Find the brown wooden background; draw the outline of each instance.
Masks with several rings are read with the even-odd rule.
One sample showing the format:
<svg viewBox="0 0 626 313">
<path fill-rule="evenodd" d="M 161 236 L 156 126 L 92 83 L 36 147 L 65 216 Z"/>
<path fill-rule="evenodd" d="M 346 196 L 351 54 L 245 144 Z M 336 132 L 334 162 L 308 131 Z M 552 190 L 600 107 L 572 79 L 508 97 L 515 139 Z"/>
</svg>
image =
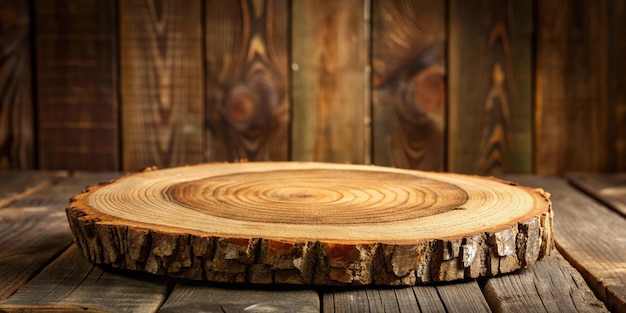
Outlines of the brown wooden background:
<svg viewBox="0 0 626 313">
<path fill-rule="evenodd" d="M 543 0 L 539 1 L 451 0 L 382 1 L 378 0 L 267 0 L 235 1 L 227 0 L 1 0 L 0 5 L 0 169 L 136 170 L 151 165 L 165 167 L 209 161 L 258 160 L 304 160 L 378 164 L 409 168 L 487 174 L 511 172 L 559 175 L 567 171 L 626 171 L 626 0 Z"/>
</svg>

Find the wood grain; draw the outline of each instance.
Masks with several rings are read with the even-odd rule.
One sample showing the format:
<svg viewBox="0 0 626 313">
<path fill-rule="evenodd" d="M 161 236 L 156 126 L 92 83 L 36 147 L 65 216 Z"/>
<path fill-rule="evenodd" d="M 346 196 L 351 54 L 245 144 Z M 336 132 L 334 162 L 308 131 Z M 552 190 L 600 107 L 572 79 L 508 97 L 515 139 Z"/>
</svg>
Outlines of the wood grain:
<svg viewBox="0 0 626 313">
<path fill-rule="evenodd" d="M 612 209 L 626 218 L 626 174 L 622 173 L 608 174 L 586 173 L 572 173 L 567 175 L 568 180 L 574 185 L 605 205 Z"/>
<path fill-rule="evenodd" d="M 167 282 L 161 279 L 132 276 L 127 273 L 117 273 L 95 266 L 87 261 L 76 245 L 71 245 L 67 250 L 11 297 L 0 303 L 0 311 L 7 312 L 40 311 L 83 312 L 154 312 L 165 299 L 167 290 Z"/>
<path fill-rule="evenodd" d="M 199 285 L 187 283 L 178 283 L 158 312 L 162 313 L 193 312 L 291 312 L 314 313 L 320 312 L 320 300 L 317 292 L 312 289 L 277 288 L 267 289 L 258 289 L 234 288 Z"/>
<path fill-rule="evenodd" d="M 288 46 L 288 5 L 286 0 L 275 0 L 259 1 L 243 0 L 237 1 L 219 0 L 207 2 L 205 8 L 205 62 L 207 102 L 206 107 L 206 158 L 211 161 L 233 161 L 241 159 L 256 160 L 287 160 L 289 155 L 288 138 L 289 113 Z"/>
<path fill-rule="evenodd" d="M 14 201 L 8 206 L 0 210 L 0 300 L 5 299 L 12 294 L 37 272 L 52 258 L 57 255 L 73 241 L 66 217 L 63 211 L 68 206 L 68 200 L 77 190 L 81 190 L 84 186 L 113 178 L 112 174 L 98 174 L 79 177 L 69 178 L 52 187 L 41 190 L 25 198 Z"/>
<path fill-rule="evenodd" d="M 494 312 L 589 312 L 608 312 L 604 304 L 594 296 L 582 277 L 559 253 L 555 251 L 555 254 L 538 262 L 532 267 L 521 271 L 516 275 L 509 275 L 488 279 L 483 287 L 484 295 Z"/>
<path fill-rule="evenodd" d="M 617 171 L 626 172 L 626 76 L 622 74 L 626 72 L 626 61 L 624 57 L 626 54 L 626 24 L 622 21 L 626 20 L 626 5 L 625 1 L 613 0 L 609 2 L 610 26 L 609 51 L 609 100 L 611 108 L 610 115 L 612 118 L 608 124 L 612 126 L 611 133 L 613 149 L 612 159 L 615 163 L 612 168 Z"/>
<path fill-rule="evenodd" d="M 67 176 L 67 172 L 57 171 L 19 171 L 0 171 L 0 209 L 13 201 L 20 199 L 49 186 Z"/>
<path fill-rule="evenodd" d="M 118 90 L 116 1 L 99 0 L 95 1 L 67 0 L 48 1 L 44 0 L 36 0 L 34 10 L 35 18 L 37 102 L 38 160 L 40 168 L 49 169 L 93 170 L 119 170 Z"/>
<path fill-rule="evenodd" d="M 609 112 L 608 93 L 608 14 L 607 1 L 585 1 L 552 0 L 537 2 L 537 19 L 535 98 L 535 145 L 537 149 L 535 153 L 536 173 L 543 175 L 559 175 L 567 171 L 608 171 L 612 162 L 610 152 L 613 143 L 609 142 L 610 137 L 609 118 L 615 112 Z"/>
<path fill-rule="evenodd" d="M 382 289 L 335 290 L 323 292 L 323 313 L 363 312 L 397 312 L 401 313 L 418 312 L 490 312 L 489 308 L 477 283 L 473 281 L 457 283 L 449 285 L 429 286 L 420 286 L 404 288 Z"/>
<path fill-rule="evenodd" d="M 397 1 L 373 1 L 372 6 L 372 99 L 373 164 L 425 170 L 445 170 L 446 149 L 445 144 L 446 120 L 446 74 L 445 57 L 446 35 L 446 2 L 425 0 L 415 1 L 395 0 Z"/>
<path fill-rule="evenodd" d="M 530 173 L 532 166 L 532 36 L 533 32 L 532 25 L 533 1 L 482 1 L 478 3 L 458 0 L 450 2 L 449 75 L 449 105 L 448 170 L 455 172 L 487 174 L 495 174 L 505 172 Z"/>
<path fill-rule="evenodd" d="M 580 272 L 598 298 L 602 300 L 611 312 L 626 312 L 626 273 L 623 269 L 626 258 L 626 220 L 617 213 L 599 204 L 595 201 L 577 192 L 562 179 L 511 176 L 507 178 L 524 184 L 543 188 L 551 193 L 555 212 L 554 226 L 555 238 L 559 252 Z"/>
<path fill-rule="evenodd" d="M 253 162 L 229 164 L 208 164 L 142 172 L 122 177 L 108 184 L 93 186 L 73 198 L 67 213 L 75 238 L 91 262 L 184 278 L 224 282 L 244 282 L 264 284 L 373 285 L 410 285 L 495 275 L 526 267 L 549 253 L 553 245 L 551 205 L 544 192 L 485 177 L 413 171 L 382 167 L 324 163 Z"/>
<path fill-rule="evenodd" d="M 370 163 L 370 122 L 369 19 L 369 1 L 358 0 L 340 1 L 326 0 L 324 1 L 294 1 L 292 9 L 291 53 L 293 110 L 292 133 L 292 159 L 302 161 L 321 161 L 341 163 Z"/>
<path fill-rule="evenodd" d="M 34 116 L 34 109 L 32 95 L 31 68 L 31 45 L 30 41 L 31 29 L 30 11 L 31 5 L 29 1 L 11 0 L 5 0 L 0 3 L 0 134 L 0 169 L 31 169 L 35 167 Z"/>
<path fill-rule="evenodd" d="M 203 160 L 204 128 L 202 36 L 202 8 L 200 0 L 189 0 L 179 1 L 134 0 L 120 2 L 121 89 L 123 140 L 123 169 L 128 170 L 136 170 L 154 165 L 162 167 L 199 163 Z"/>
</svg>

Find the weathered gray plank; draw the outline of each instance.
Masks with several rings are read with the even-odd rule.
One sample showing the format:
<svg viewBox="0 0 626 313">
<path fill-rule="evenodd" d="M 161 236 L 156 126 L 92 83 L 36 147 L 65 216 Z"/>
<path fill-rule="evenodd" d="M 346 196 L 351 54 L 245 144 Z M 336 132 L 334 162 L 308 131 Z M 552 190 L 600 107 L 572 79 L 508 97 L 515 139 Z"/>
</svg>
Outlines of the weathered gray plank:
<svg viewBox="0 0 626 313">
<path fill-rule="evenodd" d="M 532 266 L 513 275 L 504 275 L 487 280 L 483 288 L 486 299 L 494 312 L 608 312 L 603 303 L 597 299 L 584 281 L 582 277 L 558 252 L 554 250 L 553 255 L 538 262 Z"/>
<path fill-rule="evenodd" d="M 72 239 L 67 220 L 64 210 L 69 202 L 69 198 L 80 191 L 87 185 L 110 179 L 113 175 L 109 173 L 103 174 L 92 174 L 69 178 L 56 185 L 39 191 L 25 198 L 14 201 L 8 206 L 0 211 L 0 300 L 5 299 L 12 294 L 56 255 L 72 243 Z"/>
<path fill-rule="evenodd" d="M 490 312 L 488 305 L 476 281 L 466 281 L 443 285 L 429 286 L 419 286 L 403 288 L 367 289 L 339 289 L 323 292 L 323 312 L 341 313 L 346 312 L 398 312 L 402 313 L 409 312 Z"/>
<path fill-rule="evenodd" d="M 582 275 L 595 293 L 611 311 L 626 312 L 626 220 L 619 214 L 600 204 L 574 189 L 564 179 L 554 178 L 542 178 L 526 176 L 506 176 L 505 178 L 525 185 L 542 188 L 551 193 L 554 210 L 554 228 L 557 247 L 561 253 Z"/>
<path fill-rule="evenodd" d="M 589 194 L 597 200 L 608 206 L 626 218 L 626 173 L 605 174 L 579 173 L 573 173 L 566 176 L 572 184 Z"/>
<path fill-rule="evenodd" d="M 8 204 L 13 201 L 24 197 L 50 185 L 52 183 L 57 180 L 67 176 L 67 172 L 57 171 L 0 171 L 0 208 Z"/>
<path fill-rule="evenodd" d="M 0 311 L 26 311 L 101 312 L 154 312 L 163 301 L 167 291 L 167 281 L 156 277 L 144 278 L 126 273 L 111 272 L 95 266 L 87 261 L 78 247 L 74 244 L 57 259 L 48 266 L 38 275 L 6 301 L 0 303 Z"/>
<path fill-rule="evenodd" d="M 292 290 L 286 289 L 248 289 L 240 286 L 232 287 L 237 289 L 185 283 L 178 283 L 159 312 L 220 312 L 312 312 L 320 312 L 319 296 L 316 291 L 301 289 Z"/>
<path fill-rule="evenodd" d="M 469 282 L 457 283 L 453 283 L 440 286 L 437 286 L 437 291 L 445 308 L 445 311 L 450 313 L 455 312 L 463 313 L 470 312 L 490 312 L 489 307 L 478 285 L 475 281 L 467 281 Z"/>
</svg>

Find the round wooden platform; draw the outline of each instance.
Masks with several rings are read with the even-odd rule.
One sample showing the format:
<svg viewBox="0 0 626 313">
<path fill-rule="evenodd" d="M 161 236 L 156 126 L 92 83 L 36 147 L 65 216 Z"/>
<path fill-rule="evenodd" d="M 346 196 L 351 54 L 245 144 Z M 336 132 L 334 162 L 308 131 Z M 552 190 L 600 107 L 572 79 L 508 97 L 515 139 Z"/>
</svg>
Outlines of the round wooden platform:
<svg viewBox="0 0 626 313">
<path fill-rule="evenodd" d="M 329 285 L 348 284 L 406 285 L 496 275 L 528 266 L 549 253 L 553 246 L 551 205 L 545 192 L 486 177 L 414 171 L 374 166 L 284 162 L 260 163 L 209 164 L 158 170 L 152 169 L 122 177 L 112 182 L 90 187 L 72 199 L 67 214 L 75 238 L 89 260 L 97 264 L 186 278 L 224 282 L 319 284 Z"/>
</svg>

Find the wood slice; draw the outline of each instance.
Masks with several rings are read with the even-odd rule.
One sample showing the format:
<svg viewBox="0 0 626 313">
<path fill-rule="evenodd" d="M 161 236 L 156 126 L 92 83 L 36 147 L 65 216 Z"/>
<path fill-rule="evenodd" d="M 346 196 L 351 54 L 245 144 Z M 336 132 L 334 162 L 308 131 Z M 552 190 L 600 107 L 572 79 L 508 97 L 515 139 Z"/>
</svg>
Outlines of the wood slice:
<svg viewBox="0 0 626 313">
<path fill-rule="evenodd" d="M 71 200 L 67 215 L 76 240 L 90 261 L 115 267 L 185 278 L 223 282 L 274 283 L 333 285 L 408 285 L 496 275 L 526 267 L 550 253 L 553 246 L 552 209 L 547 193 L 492 178 L 407 170 L 374 166 L 292 162 L 254 163 L 208 164 L 159 170 L 149 169 L 96 186 L 91 186 Z"/>
</svg>

